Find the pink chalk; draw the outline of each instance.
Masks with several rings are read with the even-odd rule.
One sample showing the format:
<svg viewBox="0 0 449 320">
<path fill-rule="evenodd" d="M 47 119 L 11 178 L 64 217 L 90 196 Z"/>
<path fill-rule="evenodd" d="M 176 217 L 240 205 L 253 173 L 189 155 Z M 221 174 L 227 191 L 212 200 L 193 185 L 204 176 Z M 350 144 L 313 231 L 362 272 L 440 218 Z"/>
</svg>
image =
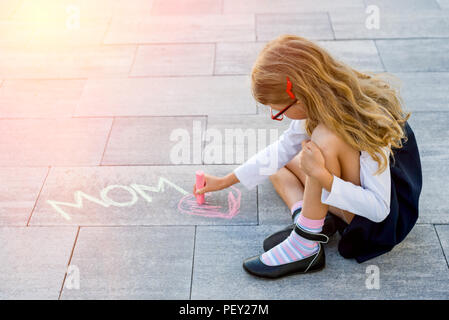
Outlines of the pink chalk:
<svg viewBox="0 0 449 320">
<path fill-rule="evenodd" d="M 200 170 L 199 169 L 196 173 L 196 188 L 197 190 L 203 188 L 205 185 L 205 179 L 204 172 Z M 203 194 L 201 195 L 194 195 L 196 196 L 196 200 L 198 204 L 203 204 L 205 201 L 205 195 Z"/>
</svg>

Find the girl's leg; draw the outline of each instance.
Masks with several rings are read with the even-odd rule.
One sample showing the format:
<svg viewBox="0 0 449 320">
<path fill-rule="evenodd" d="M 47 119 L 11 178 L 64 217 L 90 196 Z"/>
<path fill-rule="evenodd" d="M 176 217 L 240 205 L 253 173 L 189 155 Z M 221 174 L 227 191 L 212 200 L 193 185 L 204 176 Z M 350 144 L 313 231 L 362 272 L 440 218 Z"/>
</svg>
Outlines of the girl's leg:
<svg viewBox="0 0 449 320">
<path fill-rule="evenodd" d="M 348 181 L 360 186 L 360 153 L 323 125 L 318 125 L 312 134 L 311 140 L 318 145 L 325 159 L 325 166 L 330 173 L 346 181 Z M 324 218 L 328 210 L 334 213 L 342 215 L 344 219 L 348 224 L 352 221 L 354 214 L 350 212 L 329 206 L 321 202 L 321 198 L 322 186 L 319 181 L 311 177 L 307 176 L 305 186 L 302 215 L 307 218 L 315 220 Z"/>
<path fill-rule="evenodd" d="M 327 170 L 344 180 L 352 182 L 356 185 L 360 186 L 360 153 L 342 140 L 332 132 L 320 124 L 312 134 L 312 141 L 316 143 L 320 148 L 325 158 Z M 307 175 L 300 169 L 298 164 L 299 160 L 296 155 L 286 166 L 270 177 L 270 179 L 276 191 L 290 209 L 294 204 L 300 200 L 304 200 L 304 193 Z M 313 210 L 319 210 L 318 216 L 322 216 L 326 206 L 328 211 L 337 216 L 347 223 L 350 223 L 354 217 L 354 213 L 331 206 L 327 206 L 321 203 L 321 186 L 318 186 L 316 181 L 310 181 L 309 183 L 312 187 L 309 193 L 309 197 L 313 201 L 308 204 L 309 212 Z"/>
<path fill-rule="evenodd" d="M 294 164 L 299 162 L 298 156 L 294 156 L 296 157 L 288 163 L 286 166 L 282 168 L 275 174 L 269 177 L 275 190 L 287 206 L 288 208 L 292 209 L 294 205 L 304 198 L 304 186 L 302 181 L 305 180 L 306 176 L 296 164 L 296 169 Z M 344 221 L 349 224 L 352 220 L 353 214 L 349 212 L 330 205 L 328 211 L 330 212 Z"/>
<path fill-rule="evenodd" d="M 358 151 L 353 149 L 323 125 L 318 125 L 313 132 L 311 139 L 320 149 L 325 160 L 325 166 L 330 173 L 345 180 L 360 185 L 359 177 L 360 167 L 360 156 Z M 310 233 L 320 233 L 324 224 L 325 217 L 330 206 L 322 203 L 321 200 L 322 186 L 318 180 L 306 175 L 303 191 L 303 208 L 296 221 L 296 225 L 303 230 Z M 264 264 L 270 266 L 280 265 L 290 263 L 307 258 L 318 253 L 320 247 L 317 241 L 310 240 L 309 237 L 301 236 L 293 230 L 289 237 L 281 243 L 260 256 L 260 261 Z M 276 189 L 283 199 L 289 205 L 302 196 L 294 196 L 291 192 L 287 191 L 286 187 L 293 187 L 296 192 L 300 189 L 299 185 L 302 185 L 299 177 L 287 168 L 283 168 L 277 176 L 271 179 Z M 354 215 L 348 212 L 346 221 L 350 222 Z M 295 167 L 294 161 L 291 166 Z M 283 181 L 281 178 L 288 179 Z"/>
<path fill-rule="evenodd" d="M 303 200 L 304 194 L 304 185 L 306 178 L 306 174 L 300 169 L 298 164 L 299 160 L 299 156 L 295 156 L 286 166 L 282 168 L 275 174 L 269 177 L 275 190 L 290 210 L 298 201 Z M 356 169 L 359 164 L 359 156 L 353 152 L 346 152 L 343 156 L 344 160 L 340 162 L 340 167 L 342 167 L 341 163 L 343 162 L 343 168 L 344 170 L 342 179 L 353 182 L 358 185 L 361 185 L 357 179 L 359 176 L 359 172 L 355 172 L 358 170 L 348 170 L 351 168 Z M 352 213 L 333 206 L 329 206 L 328 211 L 337 216 L 344 221 L 349 224 L 352 220 L 354 216 Z M 349 174 L 344 174 L 347 170 Z"/>
<path fill-rule="evenodd" d="M 281 168 L 275 175 L 269 176 L 274 188 L 278 194 L 290 210 L 298 201 L 303 200 L 304 187 L 302 183 L 298 177 L 291 171 L 286 167 Z"/>
</svg>

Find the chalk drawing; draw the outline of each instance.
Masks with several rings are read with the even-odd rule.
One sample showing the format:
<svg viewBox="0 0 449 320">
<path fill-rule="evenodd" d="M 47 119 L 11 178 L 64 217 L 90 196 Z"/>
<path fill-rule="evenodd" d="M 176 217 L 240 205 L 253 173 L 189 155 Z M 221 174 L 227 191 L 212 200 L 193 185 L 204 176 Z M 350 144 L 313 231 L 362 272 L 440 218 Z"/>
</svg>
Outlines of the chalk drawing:
<svg viewBox="0 0 449 320">
<path fill-rule="evenodd" d="M 231 186 L 230 188 L 234 191 L 234 194 L 231 190 L 228 194 L 228 208 L 217 205 L 210 204 L 212 196 L 213 195 L 207 194 L 206 195 L 204 204 L 198 204 L 194 195 L 190 194 L 185 196 L 179 201 L 178 206 L 178 210 L 183 213 L 191 215 L 201 215 L 199 216 L 218 218 L 231 219 L 239 213 L 241 198 L 241 191 L 235 187 Z"/>
<path fill-rule="evenodd" d="M 45 201 L 66 220 L 71 220 L 71 216 L 63 210 L 62 206 L 83 209 L 83 199 L 87 200 L 107 208 L 111 206 L 122 207 L 129 207 L 134 205 L 138 200 L 138 194 L 145 200 L 150 203 L 153 201 L 153 197 L 148 194 L 148 192 L 161 193 L 166 191 L 166 186 L 171 187 L 183 195 L 183 197 L 178 204 L 178 208 L 180 212 L 191 215 L 201 215 L 207 217 L 213 217 L 230 219 L 239 213 L 241 197 L 241 191 L 234 187 L 231 187 L 234 192 L 229 192 L 228 197 L 228 207 L 226 212 L 224 212 L 222 206 L 215 206 L 209 203 L 212 198 L 212 194 L 206 194 L 206 203 L 199 206 L 196 202 L 195 196 L 174 183 L 163 177 L 160 177 L 156 186 L 150 186 L 134 183 L 129 186 L 121 185 L 109 185 L 102 189 L 100 193 L 101 200 L 97 198 L 79 190 L 74 191 L 74 203 L 51 200 Z M 131 200 L 124 202 L 118 202 L 112 199 L 107 195 L 110 191 L 119 188 L 127 191 L 131 196 Z"/>
</svg>

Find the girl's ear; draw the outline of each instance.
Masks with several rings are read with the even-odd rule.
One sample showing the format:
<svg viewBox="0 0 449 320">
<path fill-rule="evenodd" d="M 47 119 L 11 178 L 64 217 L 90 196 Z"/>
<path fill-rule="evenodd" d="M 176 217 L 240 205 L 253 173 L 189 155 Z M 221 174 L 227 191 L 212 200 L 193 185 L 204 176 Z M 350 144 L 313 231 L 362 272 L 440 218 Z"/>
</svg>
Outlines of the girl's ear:
<svg viewBox="0 0 449 320">
<path fill-rule="evenodd" d="M 303 104 L 298 100 L 294 105 L 294 107 L 295 107 L 299 109 L 304 112 L 305 112 L 305 109 Z"/>
<path fill-rule="evenodd" d="M 302 145 L 302 149 L 304 149 L 304 147 L 305 141 L 302 141 L 301 144 Z"/>
<path fill-rule="evenodd" d="M 304 140 L 301 142 L 302 146 L 302 148 L 304 148 L 306 143 L 307 143 L 312 140 L 308 139 L 305 139 L 307 140 Z"/>
</svg>

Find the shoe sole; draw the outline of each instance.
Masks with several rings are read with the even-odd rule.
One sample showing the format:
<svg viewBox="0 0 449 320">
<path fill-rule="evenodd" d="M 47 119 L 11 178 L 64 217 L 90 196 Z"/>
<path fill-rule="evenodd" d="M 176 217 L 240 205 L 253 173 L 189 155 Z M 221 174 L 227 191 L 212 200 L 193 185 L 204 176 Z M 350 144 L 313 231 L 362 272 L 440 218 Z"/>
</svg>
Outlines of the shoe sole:
<svg viewBox="0 0 449 320">
<path fill-rule="evenodd" d="M 271 277 L 257 274 L 253 273 L 244 266 L 246 265 L 243 265 L 243 269 L 248 273 L 252 275 L 260 278 L 276 280 L 276 279 L 280 279 L 282 278 L 291 276 L 301 274 L 313 273 L 321 271 L 325 268 L 325 264 L 322 265 L 324 266 L 321 266 L 318 268 L 306 271 L 298 271 L 290 273 L 287 274 L 282 276 L 276 277 Z"/>
</svg>

